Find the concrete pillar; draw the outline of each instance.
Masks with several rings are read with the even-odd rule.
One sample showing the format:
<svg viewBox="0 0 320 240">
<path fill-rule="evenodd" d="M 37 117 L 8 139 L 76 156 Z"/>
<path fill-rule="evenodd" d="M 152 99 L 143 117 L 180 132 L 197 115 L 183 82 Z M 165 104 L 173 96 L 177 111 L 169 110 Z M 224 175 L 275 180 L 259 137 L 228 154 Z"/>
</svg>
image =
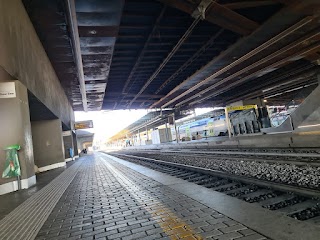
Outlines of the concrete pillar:
<svg viewBox="0 0 320 240">
<path fill-rule="evenodd" d="M 147 124 L 145 128 L 146 128 L 146 139 L 148 142 L 149 138 L 148 133 L 148 129 Z"/>
<path fill-rule="evenodd" d="M 0 170 L 1 176 L 4 169 L 5 157 L 5 152 L 3 149 L 8 146 L 15 144 L 19 144 L 22 148 L 19 152 L 19 158 L 21 169 L 21 185 L 22 189 L 28 188 L 36 183 L 36 179 L 34 171 L 34 166 L 33 147 L 31 130 L 28 97 L 27 89 L 20 81 L 12 81 L 8 83 L 13 87 L 13 91 L 15 91 L 15 96 L 10 94 L 9 98 L 4 98 L 9 96 L 9 95 L 5 96 L 8 91 L 4 90 L 6 83 L 2 82 L 0 78 L 0 125 L 1 129 L 0 144 Z M 0 178 L 0 195 L 17 190 L 18 186 L 17 182 L 15 178 L 6 179 Z"/>
<path fill-rule="evenodd" d="M 67 162 L 73 160 L 72 156 L 70 154 L 70 148 L 74 150 L 73 141 L 72 131 L 70 129 L 69 131 L 65 131 L 62 133 L 63 137 L 64 153 L 66 163 Z"/>
<path fill-rule="evenodd" d="M 139 145 L 140 146 L 141 146 L 141 142 L 140 129 L 138 131 Z"/>
<path fill-rule="evenodd" d="M 173 112 L 173 122 L 176 135 L 176 142 L 179 143 L 180 142 L 180 138 L 179 131 L 177 128 L 176 122 L 175 119 L 175 115 Z"/>
<path fill-rule="evenodd" d="M 61 121 L 58 119 L 54 119 L 54 120 L 34 121 L 31 122 L 34 153 L 34 160 L 35 164 L 38 168 L 38 171 L 41 172 L 46 171 L 60 167 L 64 167 L 66 165 L 65 161 L 65 157 L 63 141 Z"/>
<path fill-rule="evenodd" d="M 72 132 L 73 144 L 74 150 L 74 154 L 75 158 L 78 158 L 79 156 L 78 145 L 77 141 L 76 134 L 73 130 Z"/>
</svg>

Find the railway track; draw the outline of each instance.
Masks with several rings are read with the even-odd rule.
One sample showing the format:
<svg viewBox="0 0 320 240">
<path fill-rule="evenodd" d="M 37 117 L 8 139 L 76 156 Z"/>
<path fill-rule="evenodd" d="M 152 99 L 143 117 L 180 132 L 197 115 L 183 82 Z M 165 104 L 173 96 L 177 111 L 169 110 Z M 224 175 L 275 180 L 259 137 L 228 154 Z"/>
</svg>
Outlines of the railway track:
<svg viewBox="0 0 320 240">
<path fill-rule="evenodd" d="M 287 156 L 273 156 L 268 155 L 268 156 L 264 155 L 240 154 L 239 153 L 233 154 L 218 152 L 219 153 L 214 152 L 192 151 L 194 152 L 182 151 L 163 151 L 159 152 L 151 151 L 143 151 L 144 154 L 152 155 L 157 154 L 164 154 L 174 156 L 178 155 L 183 156 L 203 157 L 215 159 L 241 161 L 269 162 L 270 163 L 291 164 L 300 165 L 298 166 L 308 165 L 318 167 L 320 167 L 320 153 L 316 156 L 308 157 L 303 157 L 297 156 L 295 157 L 291 156 L 285 157 Z"/>
<path fill-rule="evenodd" d="M 125 160 L 130 161 L 147 167 L 194 183 L 231 196 L 253 204 L 257 204 L 264 208 L 280 212 L 288 216 L 302 221 L 306 221 L 320 225 L 320 188 L 312 189 L 307 187 L 281 183 L 277 182 L 263 180 L 252 177 L 236 175 L 221 171 L 173 162 L 169 162 L 165 160 L 160 160 L 160 155 L 156 158 L 150 156 L 146 157 L 136 153 L 114 153 L 107 153 Z M 164 159 L 168 157 L 172 157 L 172 155 L 167 155 Z"/>
<path fill-rule="evenodd" d="M 316 164 L 320 163 L 320 150 L 316 149 L 291 150 L 279 149 L 220 149 L 218 148 L 214 150 L 196 149 L 177 149 L 155 150 L 138 150 L 141 152 L 149 154 L 180 154 L 178 155 L 184 154 L 196 156 L 197 155 L 203 155 L 207 156 L 211 155 L 215 157 L 219 157 L 236 158 L 242 158 L 242 160 L 253 159 L 257 161 L 288 161 L 288 163 L 293 162 L 301 162 L 310 163 L 315 162 Z"/>
</svg>

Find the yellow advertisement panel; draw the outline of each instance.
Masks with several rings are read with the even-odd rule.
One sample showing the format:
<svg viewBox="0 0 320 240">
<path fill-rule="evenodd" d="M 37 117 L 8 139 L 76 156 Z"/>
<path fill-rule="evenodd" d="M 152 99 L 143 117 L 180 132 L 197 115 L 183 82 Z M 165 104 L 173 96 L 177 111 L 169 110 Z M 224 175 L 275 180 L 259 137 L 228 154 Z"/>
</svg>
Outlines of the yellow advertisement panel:
<svg viewBox="0 0 320 240">
<path fill-rule="evenodd" d="M 93 127 L 93 121 L 91 120 L 89 120 L 87 121 L 76 122 L 75 125 L 75 130 L 82 129 L 94 128 Z"/>
<path fill-rule="evenodd" d="M 227 107 L 227 111 L 234 111 L 243 110 L 252 109 L 254 109 L 252 108 L 257 109 L 257 105 L 246 105 L 244 106 L 229 106 Z"/>
</svg>

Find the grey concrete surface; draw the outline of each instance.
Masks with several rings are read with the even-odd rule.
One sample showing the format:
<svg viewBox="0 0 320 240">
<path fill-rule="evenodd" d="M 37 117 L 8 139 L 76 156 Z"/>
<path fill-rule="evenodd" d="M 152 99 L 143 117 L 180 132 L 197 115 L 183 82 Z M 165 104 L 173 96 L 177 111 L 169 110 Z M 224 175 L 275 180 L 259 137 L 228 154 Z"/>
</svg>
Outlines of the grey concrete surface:
<svg viewBox="0 0 320 240">
<path fill-rule="evenodd" d="M 319 239 L 320 233 L 320 227 L 316 225 L 295 220 L 284 215 L 267 210 L 253 204 L 250 204 L 235 198 L 226 195 L 222 193 L 216 192 L 201 186 L 173 177 L 163 173 L 158 172 L 136 164 L 125 161 L 115 157 L 109 156 L 112 159 L 171 188 L 172 189 L 197 201 L 223 214 L 272 239 L 279 240 L 315 240 Z"/>
<path fill-rule="evenodd" d="M 14 81 L 16 85 L 16 98 L 0 98 L 0 124 L 1 128 L 0 147 L 0 172 L 1 176 L 4 169 L 4 163 L 6 158 L 4 149 L 8 146 L 15 144 L 19 144 L 21 146 L 21 150 L 19 152 L 19 158 L 21 167 L 22 179 L 26 179 L 34 175 L 34 164 L 33 147 L 31 129 L 29 111 L 28 99 L 27 90 L 25 86 L 18 81 Z M 16 180 L 15 178 L 5 179 L 0 177 L 0 185 L 9 182 Z"/>
<path fill-rule="evenodd" d="M 31 121 L 32 134 L 34 157 L 34 161 L 38 168 L 43 167 L 54 164 L 64 162 L 65 158 L 64 157 L 64 149 L 63 142 L 61 121 L 58 119 L 53 120 L 37 121 Z"/>
<path fill-rule="evenodd" d="M 16 79 L 18 79 L 43 103 L 59 118 L 69 127 L 73 117 L 73 111 L 64 91 L 48 58 L 30 20 L 21 0 L 0 1 L 0 66 L 8 73 Z"/>
<path fill-rule="evenodd" d="M 320 86 L 316 87 L 312 92 L 300 105 L 291 115 L 294 128 L 295 129 L 297 129 L 304 121 L 308 119 L 308 117 L 314 113 L 315 111 L 319 111 L 320 103 L 319 99 L 320 93 Z M 319 124 L 319 120 L 318 118 L 318 122 Z"/>
</svg>

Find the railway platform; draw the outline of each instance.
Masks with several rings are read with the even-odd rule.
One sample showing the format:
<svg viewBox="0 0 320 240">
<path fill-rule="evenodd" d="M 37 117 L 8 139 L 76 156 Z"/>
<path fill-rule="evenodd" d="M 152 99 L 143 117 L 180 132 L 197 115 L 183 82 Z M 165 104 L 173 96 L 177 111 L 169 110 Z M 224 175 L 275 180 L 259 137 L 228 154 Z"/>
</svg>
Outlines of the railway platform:
<svg viewBox="0 0 320 240">
<path fill-rule="evenodd" d="M 125 149 L 134 149 L 138 150 L 151 149 L 166 149 L 205 148 L 217 148 L 221 147 L 228 148 L 319 148 L 320 136 L 320 131 L 299 131 L 295 132 L 288 132 L 269 134 L 264 134 L 260 133 L 256 134 L 250 134 L 235 136 L 230 138 L 227 136 L 221 136 L 204 138 L 199 140 L 183 141 L 176 143 L 175 141 L 166 143 L 136 146 L 130 146 Z"/>
<path fill-rule="evenodd" d="M 79 158 L 76 162 L 0 220 L 0 239 L 165 239 L 214 239 L 225 240 L 229 239 L 248 240 L 277 239 L 306 240 L 319 239 L 320 228 L 313 224 L 302 222 L 239 200 L 172 176 L 102 153 L 96 153 Z"/>
</svg>

